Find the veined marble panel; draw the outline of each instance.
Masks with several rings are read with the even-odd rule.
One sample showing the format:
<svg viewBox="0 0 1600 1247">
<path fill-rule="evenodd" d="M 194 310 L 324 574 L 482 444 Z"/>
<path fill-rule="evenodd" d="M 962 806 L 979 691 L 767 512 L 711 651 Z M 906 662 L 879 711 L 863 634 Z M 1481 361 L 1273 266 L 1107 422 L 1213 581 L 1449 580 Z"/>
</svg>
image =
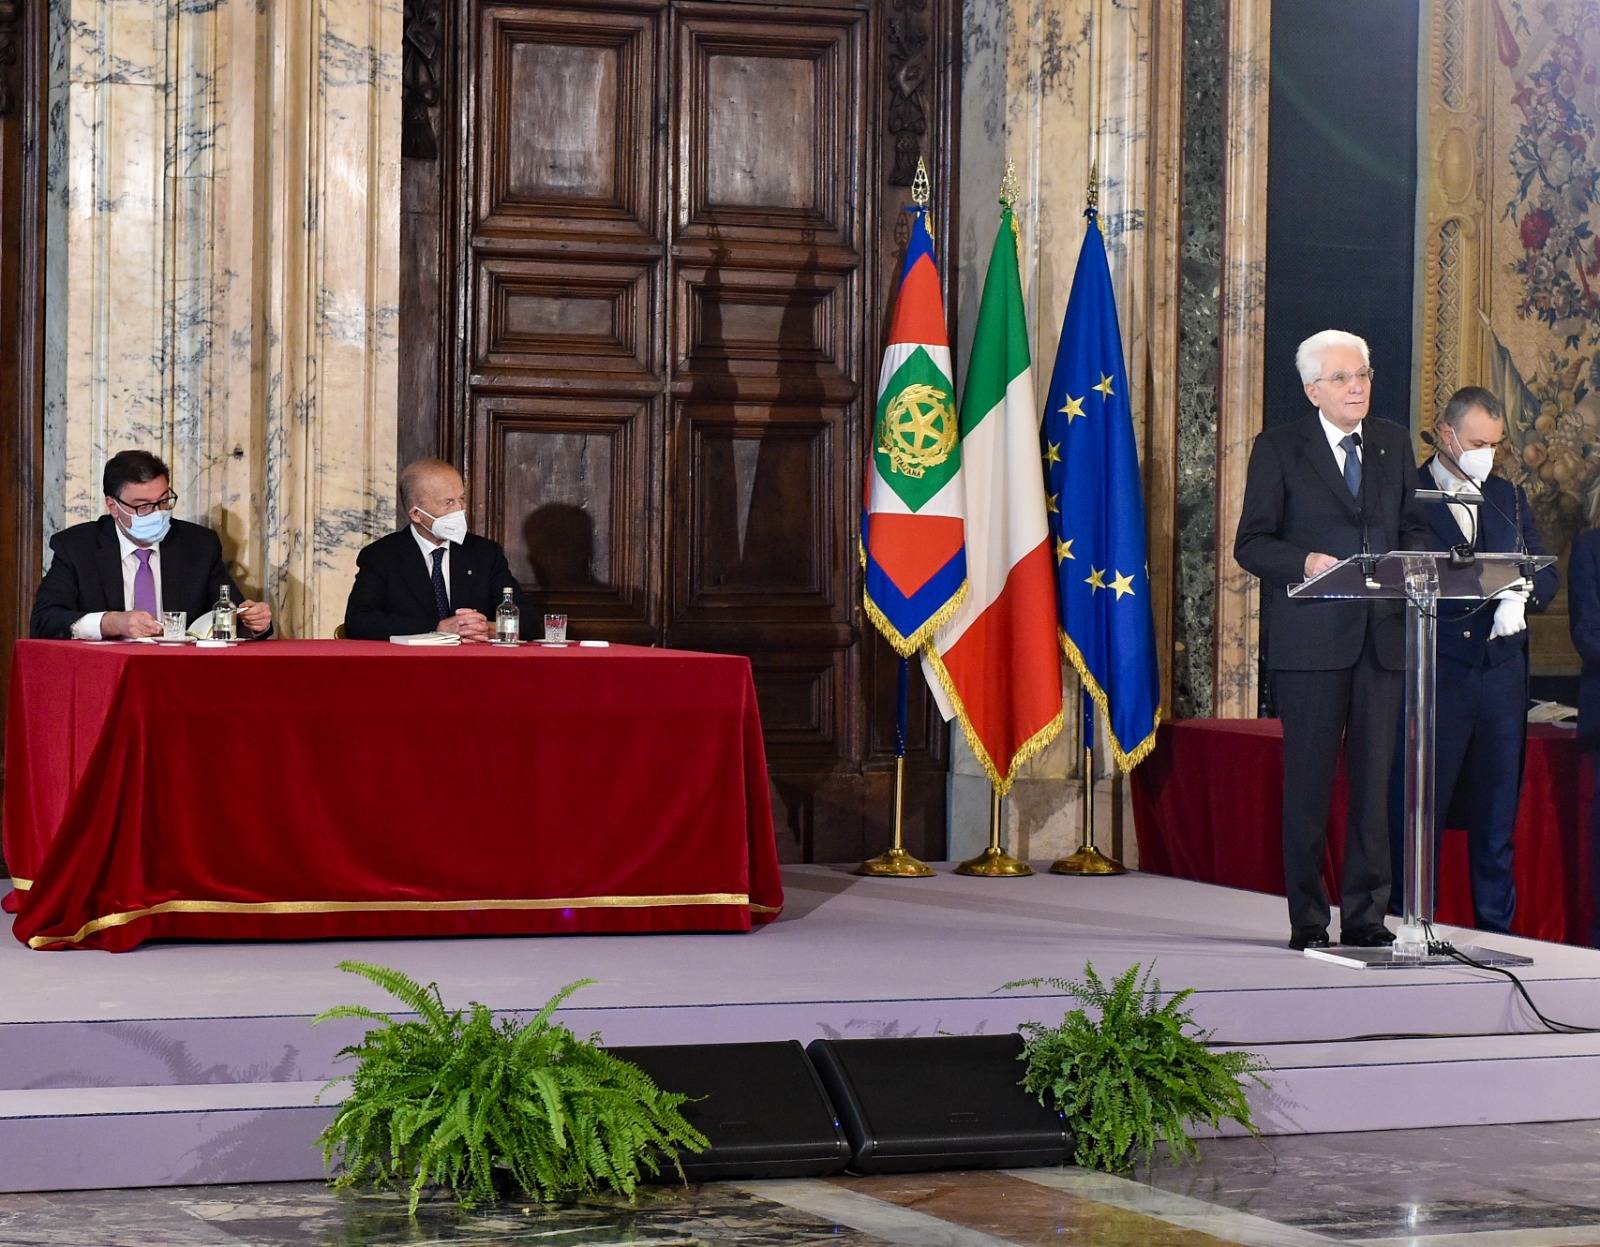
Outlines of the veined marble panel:
<svg viewBox="0 0 1600 1247">
<path fill-rule="evenodd" d="M 401 0 L 65 0 L 53 6 L 45 521 L 50 532 L 103 510 L 99 479 L 105 457 L 121 448 L 146 447 L 169 461 L 182 515 L 216 528 L 247 592 L 272 599 L 282 635 L 328 635 L 341 615 L 357 548 L 394 525 L 397 360 Z"/>
</svg>

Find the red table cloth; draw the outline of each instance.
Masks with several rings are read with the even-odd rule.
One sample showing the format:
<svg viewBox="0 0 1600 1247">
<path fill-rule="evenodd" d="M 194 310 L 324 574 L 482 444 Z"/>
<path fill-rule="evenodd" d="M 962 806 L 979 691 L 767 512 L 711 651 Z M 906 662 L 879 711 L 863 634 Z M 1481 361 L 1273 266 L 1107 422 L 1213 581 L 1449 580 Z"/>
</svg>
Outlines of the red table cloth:
<svg viewBox="0 0 1600 1247">
<path fill-rule="evenodd" d="M 255 939 L 618 931 L 741 930 L 776 917 L 783 902 L 751 667 L 745 658 L 633 648 L 426 648 L 357 641 L 276 641 L 219 649 L 25 640 L 15 646 L 6 743 L 4 853 L 17 885 L 15 936 L 35 948 L 94 947 L 122 951 L 154 937 Z"/>
<path fill-rule="evenodd" d="M 1161 724 L 1154 753 L 1130 775 L 1140 869 L 1170 876 L 1282 895 L 1284 891 L 1281 833 L 1282 785 L 1282 738 L 1279 720 L 1193 720 Z M 1514 878 L 1517 896 L 1513 933 L 1549 941 L 1589 945 L 1594 906 L 1590 891 L 1590 817 L 1592 786 L 1588 761 L 1570 729 L 1536 724 L 1529 727 L 1525 777 L 1514 835 Z M 1446 831 L 1441 842 L 1437 920 L 1470 929 L 1473 921 L 1464 831 Z M 1332 801 L 1324 881 L 1336 903 L 1342 857 L 1346 788 L 1341 765 Z"/>
</svg>

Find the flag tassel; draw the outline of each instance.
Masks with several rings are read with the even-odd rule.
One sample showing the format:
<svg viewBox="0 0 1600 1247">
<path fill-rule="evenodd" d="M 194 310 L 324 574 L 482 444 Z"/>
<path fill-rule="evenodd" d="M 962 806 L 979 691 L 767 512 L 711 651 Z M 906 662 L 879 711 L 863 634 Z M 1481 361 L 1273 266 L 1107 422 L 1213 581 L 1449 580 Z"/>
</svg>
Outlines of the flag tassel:
<svg viewBox="0 0 1600 1247">
<path fill-rule="evenodd" d="M 897 721 L 895 743 L 896 768 L 893 802 L 893 830 L 891 847 L 883 853 L 861 864 L 854 873 L 863 876 L 909 878 L 932 877 L 936 872 L 903 849 L 904 782 L 909 682 L 909 659 L 903 656 L 899 660 Z"/>
</svg>

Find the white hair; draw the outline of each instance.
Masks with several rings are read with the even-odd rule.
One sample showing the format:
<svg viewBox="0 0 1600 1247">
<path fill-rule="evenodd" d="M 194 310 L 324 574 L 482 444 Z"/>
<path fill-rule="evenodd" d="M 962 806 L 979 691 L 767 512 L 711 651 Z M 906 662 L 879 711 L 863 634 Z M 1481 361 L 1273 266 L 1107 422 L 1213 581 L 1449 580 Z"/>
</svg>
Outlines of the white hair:
<svg viewBox="0 0 1600 1247">
<path fill-rule="evenodd" d="M 1364 366 L 1370 366 L 1370 355 L 1367 342 L 1359 336 L 1340 330 L 1327 329 L 1319 332 L 1302 341 L 1296 351 L 1295 363 L 1303 384 L 1309 384 L 1321 378 L 1322 359 L 1328 349 L 1341 346 L 1355 349 L 1360 352 Z"/>
</svg>

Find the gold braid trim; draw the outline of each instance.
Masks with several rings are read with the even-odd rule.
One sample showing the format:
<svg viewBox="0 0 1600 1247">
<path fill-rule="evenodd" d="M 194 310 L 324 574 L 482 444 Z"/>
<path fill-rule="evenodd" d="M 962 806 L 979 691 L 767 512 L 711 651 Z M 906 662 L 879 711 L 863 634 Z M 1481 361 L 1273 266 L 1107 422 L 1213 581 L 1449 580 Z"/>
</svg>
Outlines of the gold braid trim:
<svg viewBox="0 0 1600 1247">
<path fill-rule="evenodd" d="M 1148 735 L 1130 751 L 1124 750 L 1112 726 L 1106 694 L 1089 671 L 1079 649 L 1066 632 L 1058 627 L 1058 636 L 1063 651 L 1074 667 L 1081 681 L 1105 718 L 1107 735 L 1112 747 L 1115 762 L 1123 773 L 1129 772 L 1153 751 L 1161 718 L 1159 704 L 1154 713 L 1152 728 Z"/>
<path fill-rule="evenodd" d="M 900 657 L 909 658 L 925 646 L 934 634 L 951 620 L 967 596 L 970 582 L 964 578 L 953 596 L 944 604 L 908 638 L 902 636 L 864 589 L 863 594 L 864 609 L 869 619 Z"/>
<path fill-rule="evenodd" d="M 20 891 L 31 890 L 34 881 L 13 876 L 11 881 L 15 890 Z"/>
<path fill-rule="evenodd" d="M 1014 755 L 1007 773 L 1002 777 L 971 722 L 963 701 L 937 650 L 930 644 L 925 652 L 953 708 L 971 749 L 987 775 L 998 797 L 1004 798 L 1010 790 L 1021 767 L 1044 749 L 1061 731 L 1065 723 L 1064 708 L 1054 718 L 1020 746 Z"/>
<path fill-rule="evenodd" d="M 572 908 L 643 908 L 704 905 L 708 906 L 737 905 L 764 912 L 780 912 L 776 908 L 750 905 L 748 894 L 713 893 L 651 896 L 614 896 L 532 899 L 490 899 L 427 901 L 343 901 L 237 902 L 173 900 L 139 910 L 115 913 L 91 920 L 71 936 L 36 936 L 29 939 L 29 947 L 36 949 L 52 945 L 76 943 L 101 930 L 119 927 L 141 919 L 169 913 L 214 914 L 312 914 L 405 912 L 533 911 Z"/>
</svg>

